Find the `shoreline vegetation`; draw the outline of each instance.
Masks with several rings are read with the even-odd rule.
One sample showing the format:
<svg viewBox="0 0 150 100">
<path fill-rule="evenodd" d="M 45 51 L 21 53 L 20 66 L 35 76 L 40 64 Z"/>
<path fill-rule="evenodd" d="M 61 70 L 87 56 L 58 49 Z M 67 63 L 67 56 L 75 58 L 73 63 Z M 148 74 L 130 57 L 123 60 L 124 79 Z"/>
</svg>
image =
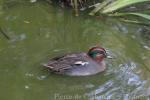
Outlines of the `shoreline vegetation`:
<svg viewBox="0 0 150 100">
<path fill-rule="evenodd" d="M 75 14 L 75 16 L 79 16 L 80 14 L 78 13 L 85 12 L 86 10 L 88 16 L 103 16 L 114 17 L 121 21 L 125 22 L 126 23 L 131 23 L 143 25 L 148 26 L 150 26 L 150 0 L 92 0 L 94 1 L 88 0 L 45 0 L 44 2 L 48 3 L 49 5 L 53 5 L 55 4 L 60 6 L 63 8 L 67 7 L 67 9 L 71 9 L 74 10 Z M 20 4 L 24 1 L 11 0 L 13 1 L 3 1 L 0 6 L 2 11 L 2 8 L 8 8 L 8 10 L 10 6 L 15 6 L 16 4 Z M 9 40 L 10 38 L 6 32 L 0 27 L 0 32 L 5 38 Z M 29 0 L 28 2 L 33 3 L 35 3 L 41 0 Z M 27 2 L 26 0 L 25 2 Z"/>
<path fill-rule="evenodd" d="M 129 16 L 138 17 L 142 19 L 142 21 L 139 21 L 139 19 L 137 20 L 136 18 L 131 20 L 123 20 L 121 21 L 128 22 L 138 24 L 142 24 L 150 25 L 150 23 L 141 22 L 144 20 L 146 19 L 146 20 L 150 21 L 150 12 L 147 11 L 150 11 L 150 0 L 95 0 L 91 2 L 90 0 L 57 0 L 59 4 L 63 7 L 69 6 L 69 7 L 74 9 L 75 13 L 75 16 L 79 16 L 79 11 L 83 11 L 88 10 L 89 12 L 89 14 L 87 15 L 94 16 L 98 16 L 102 15 L 110 17 L 117 17 L 122 19 L 124 17 Z M 46 1 L 53 2 L 54 2 L 54 0 L 48 0 Z M 148 12 L 143 12 L 146 11 Z"/>
<path fill-rule="evenodd" d="M 119 20 L 120 18 L 123 22 L 122 18 L 127 18 L 127 20 L 129 20 L 124 22 L 129 22 L 137 24 L 140 23 L 140 24 L 142 23 L 149 24 L 150 26 L 150 0 L 91 0 L 93 1 L 89 0 L 44 0 L 44 2 L 48 3 L 50 5 L 58 5 L 62 7 L 63 8 L 71 9 L 74 10 L 75 14 L 75 16 L 79 16 L 81 12 L 88 12 L 87 15 L 92 16 L 100 16 L 117 17 Z M 9 1 L 2 1 L 6 3 L 6 6 L 8 3 L 8 6 L 14 5 L 22 2 L 24 1 L 11 0 L 12 1 L 7 0 Z M 43 0 L 27 0 L 29 1 L 25 1 L 26 2 L 35 3 L 41 1 L 43 2 Z M 129 16 L 129 18 L 131 17 L 133 19 L 128 19 Z M 143 23 L 143 20 L 147 20 L 145 21 Z"/>
</svg>

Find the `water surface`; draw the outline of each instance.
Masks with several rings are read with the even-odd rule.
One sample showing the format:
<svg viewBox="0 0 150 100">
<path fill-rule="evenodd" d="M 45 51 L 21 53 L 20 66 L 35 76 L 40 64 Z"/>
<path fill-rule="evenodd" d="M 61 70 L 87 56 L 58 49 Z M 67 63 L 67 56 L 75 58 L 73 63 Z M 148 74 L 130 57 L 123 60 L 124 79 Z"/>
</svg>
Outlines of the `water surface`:
<svg viewBox="0 0 150 100">
<path fill-rule="evenodd" d="M 13 2 L 1 3 L 0 10 L 0 26 L 3 32 L 5 32 L 9 38 L 8 40 L 4 35 L 0 34 L 0 100 L 71 100 L 111 100 L 109 99 L 118 100 L 130 100 L 134 99 L 149 100 L 150 98 L 150 83 L 149 79 L 150 73 L 150 44 L 149 27 L 144 27 L 142 26 L 124 23 L 121 22 L 116 19 L 106 18 L 93 18 L 81 15 L 80 17 L 75 17 L 72 11 L 62 9 L 58 7 L 54 7 L 44 2 L 39 1 L 35 3 L 25 2 L 19 2 L 15 3 Z M 81 51 L 86 52 L 91 47 L 97 45 L 101 45 L 107 49 L 114 58 L 112 59 L 106 59 L 107 67 L 108 67 L 106 71 L 102 73 L 93 76 L 83 77 L 74 77 L 62 76 L 49 73 L 42 65 L 43 63 L 47 62 L 49 58 L 62 54 Z"/>
</svg>

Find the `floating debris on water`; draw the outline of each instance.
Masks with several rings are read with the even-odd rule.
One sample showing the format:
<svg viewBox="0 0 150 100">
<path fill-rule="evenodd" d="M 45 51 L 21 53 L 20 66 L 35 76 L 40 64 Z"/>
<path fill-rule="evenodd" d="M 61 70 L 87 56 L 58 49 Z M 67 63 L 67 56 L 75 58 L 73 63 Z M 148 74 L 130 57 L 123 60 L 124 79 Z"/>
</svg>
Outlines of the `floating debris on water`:
<svg viewBox="0 0 150 100">
<path fill-rule="evenodd" d="M 38 0 L 30 0 L 31 3 L 34 3 Z"/>
<path fill-rule="evenodd" d="M 25 89 L 29 89 L 30 87 L 27 85 L 25 85 Z"/>
<path fill-rule="evenodd" d="M 29 24 L 30 22 L 26 20 L 25 19 L 24 23 Z"/>
<path fill-rule="evenodd" d="M 33 77 L 34 75 L 35 74 L 27 73 L 26 72 L 25 76 Z"/>
<path fill-rule="evenodd" d="M 92 84 L 89 84 L 85 85 L 85 88 L 93 88 L 95 86 Z"/>
<path fill-rule="evenodd" d="M 136 39 L 136 36 L 134 35 L 130 36 L 134 39 Z"/>
<path fill-rule="evenodd" d="M 148 59 L 148 57 L 144 56 L 143 55 L 142 60 L 144 60 Z"/>
<path fill-rule="evenodd" d="M 21 34 L 20 36 L 20 40 L 22 40 L 26 39 L 26 34 Z"/>
<path fill-rule="evenodd" d="M 18 35 L 20 36 L 12 34 L 11 37 L 12 37 L 10 42 L 15 42 L 25 40 L 27 37 L 25 33 L 22 34 Z"/>
<path fill-rule="evenodd" d="M 150 51 L 150 47 L 145 45 L 144 48 Z"/>
<path fill-rule="evenodd" d="M 38 80 L 42 80 L 46 78 L 46 76 L 44 75 L 39 76 L 37 78 Z"/>
<path fill-rule="evenodd" d="M 66 49 L 57 49 L 53 50 L 53 52 L 65 51 L 64 50 Z"/>
<path fill-rule="evenodd" d="M 102 33 L 97 33 L 97 35 L 102 35 Z"/>
</svg>

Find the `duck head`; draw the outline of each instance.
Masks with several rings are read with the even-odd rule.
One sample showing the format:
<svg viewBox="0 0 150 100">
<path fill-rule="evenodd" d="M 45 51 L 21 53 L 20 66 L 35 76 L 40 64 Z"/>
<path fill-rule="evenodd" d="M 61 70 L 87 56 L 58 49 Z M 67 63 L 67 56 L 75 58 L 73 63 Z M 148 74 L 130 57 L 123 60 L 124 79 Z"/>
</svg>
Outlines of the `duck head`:
<svg viewBox="0 0 150 100">
<path fill-rule="evenodd" d="M 91 47 L 93 48 L 89 49 L 88 54 L 88 56 L 92 58 L 94 60 L 98 62 L 100 62 L 104 60 L 104 58 L 108 57 L 107 56 L 106 51 L 104 48 L 100 47 Z"/>
</svg>

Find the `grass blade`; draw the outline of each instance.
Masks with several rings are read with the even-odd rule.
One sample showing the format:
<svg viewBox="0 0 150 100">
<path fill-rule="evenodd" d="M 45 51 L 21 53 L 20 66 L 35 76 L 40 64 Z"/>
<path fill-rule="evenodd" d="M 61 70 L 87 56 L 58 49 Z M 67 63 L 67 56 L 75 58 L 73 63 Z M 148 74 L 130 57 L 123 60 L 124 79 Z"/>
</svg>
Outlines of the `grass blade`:
<svg viewBox="0 0 150 100">
<path fill-rule="evenodd" d="M 119 0 L 115 1 L 112 3 L 103 8 L 104 9 L 100 12 L 103 13 L 104 13 L 104 14 L 112 12 L 127 6 L 138 3 L 147 2 L 149 1 L 150 3 L 150 0 Z"/>
<path fill-rule="evenodd" d="M 111 2 L 111 0 L 106 0 L 100 4 L 93 10 L 89 13 L 89 15 L 93 15 L 92 16 L 96 14 L 94 13 L 96 13 L 106 6 L 107 4 Z"/>
<path fill-rule="evenodd" d="M 115 13 L 117 14 L 113 14 L 109 16 L 123 16 L 132 15 L 144 18 L 148 20 L 150 20 L 150 15 L 146 14 L 138 13 Z"/>
<path fill-rule="evenodd" d="M 121 21 L 128 23 L 138 24 L 141 25 L 150 26 L 150 24 L 138 21 L 134 20 L 121 19 Z"/>
<path fill-rule="evenodd" d="M 0 32 L 6 39 L 10 40 L 10 37 L 3 31 L 1 27 L 0 28 Z"/>
</svg>

